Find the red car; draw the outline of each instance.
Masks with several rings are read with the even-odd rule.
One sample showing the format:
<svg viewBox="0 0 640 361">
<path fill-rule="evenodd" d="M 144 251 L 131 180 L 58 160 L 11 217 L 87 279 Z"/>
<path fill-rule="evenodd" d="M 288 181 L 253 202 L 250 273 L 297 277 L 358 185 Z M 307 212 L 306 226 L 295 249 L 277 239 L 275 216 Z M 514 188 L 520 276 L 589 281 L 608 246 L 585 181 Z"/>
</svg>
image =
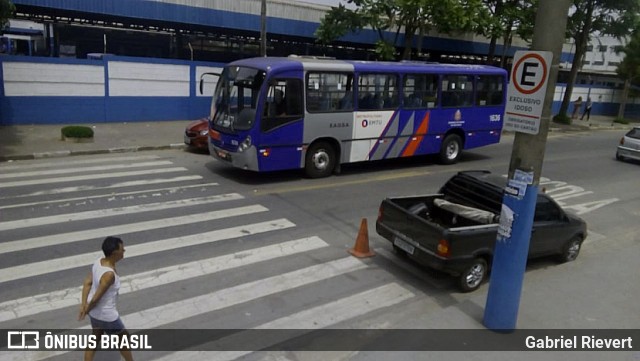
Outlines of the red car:
<svg viewBox="0 0 640 361">
<path fill-rule="evenodd" d="M 208 150 L 208 118 L 203 118 L 196 121 L 194 121 L 188 124 L 185 130 L 184 138 L 184 142 L 191 148 L 202 150 Z"/>
</svg>

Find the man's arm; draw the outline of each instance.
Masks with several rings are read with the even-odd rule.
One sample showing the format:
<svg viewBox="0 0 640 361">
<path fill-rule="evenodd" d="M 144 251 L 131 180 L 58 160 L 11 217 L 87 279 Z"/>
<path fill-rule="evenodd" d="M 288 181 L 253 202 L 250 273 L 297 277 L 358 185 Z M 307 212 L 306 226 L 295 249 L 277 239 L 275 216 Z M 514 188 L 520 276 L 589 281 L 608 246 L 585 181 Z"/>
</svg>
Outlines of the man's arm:
<svg viewBox="0 0 640 361">
<path fill-rule="evenodd" d="M 115 276 L 114 272 L 107 272 L 102 275 L 98 287 L 91 301 L 87 302 L 88 293 L 92 285 L 92 274 L 90 273 L 85 279 L 83 285 L 82 298 L 83 296 L 81 308 L 79 316 L 79 320 L 83 320 L 86 315 L 99 301 L 104 294 L 108 289 L 115 281 Z"/>
</svg>

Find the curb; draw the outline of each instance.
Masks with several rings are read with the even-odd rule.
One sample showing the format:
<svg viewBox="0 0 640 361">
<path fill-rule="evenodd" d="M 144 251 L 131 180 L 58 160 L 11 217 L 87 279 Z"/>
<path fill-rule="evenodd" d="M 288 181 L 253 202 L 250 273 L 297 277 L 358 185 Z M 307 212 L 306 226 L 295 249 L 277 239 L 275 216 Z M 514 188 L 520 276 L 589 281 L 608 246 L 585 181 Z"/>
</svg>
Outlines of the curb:
<svg viewBox="0 0 640 361">
<path fill-rule="evenodd" d="M 69 150 L 46 152 L 38 152 L 30 154 L 4 156 L 0 156 L 0 162 L 23 160 L 43 159 L 48 158 L 57 158 L 69 156 L 94 155 L 95 154 L 105 154 L 122 153 L 143 151 L 160 150 L 185 149 L 187 148 L 187 144 L 177 143 L 159 146 L 137 146 L 90 150 L 74 151 Z"/>
</svg>

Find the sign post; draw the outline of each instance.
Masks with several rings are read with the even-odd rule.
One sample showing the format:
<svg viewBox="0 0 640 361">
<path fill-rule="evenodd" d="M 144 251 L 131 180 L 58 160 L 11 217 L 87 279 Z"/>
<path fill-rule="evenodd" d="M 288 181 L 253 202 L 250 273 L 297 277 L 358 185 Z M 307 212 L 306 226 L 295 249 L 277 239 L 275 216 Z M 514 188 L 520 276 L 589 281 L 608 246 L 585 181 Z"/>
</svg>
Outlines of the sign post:
<svg viewBox="0 0 640 361">
<path fill-rule="evenodd" d="M 548 118 L 550 111 L 550 103 L 547 88 L 552 68 L 553 52 L 547 51 L 518 51 L 515 55 L 507 95 L 504 129 L 516 132 L 508 182 L 504 195 L 496 243 L 493 256 L 489 288 L 483 322 L 486 327 L 497 331 L 510 332 L 515 329 L 530 242 L 538 190 L 538 184 L 548 125 L 542 122 L 544 109 Z M 532 147 L 527 149 L 521 145 L 528 145 Z M 540 147 L 543 154 L 537 154 Z"/>
<path fill-rule="evenodd" d="M 538 5 L 531 52 L 516 53 L 508 91 L 508 99 L 505 115 L 505 129 L 515 131 L 513 147 L 509 169 L 509 183 L 505 191 L 501 216 L 493 260 L 491 277 L 483 322 L 488 329 L 511 333 L 515 328 L 533 222 L 537 193 L 542 167 L 560 58 L 564 38 L 558 34 L 565 34 L 571 0 L 539 0 Z"/>
</svg>

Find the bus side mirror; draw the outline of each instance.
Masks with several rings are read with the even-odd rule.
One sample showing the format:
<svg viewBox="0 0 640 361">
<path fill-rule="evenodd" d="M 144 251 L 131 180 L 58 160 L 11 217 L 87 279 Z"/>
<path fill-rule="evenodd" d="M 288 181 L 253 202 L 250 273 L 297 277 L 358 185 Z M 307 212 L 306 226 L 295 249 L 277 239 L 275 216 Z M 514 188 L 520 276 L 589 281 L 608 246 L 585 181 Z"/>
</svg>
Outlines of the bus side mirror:
<svg viewBox="0 0 640 361">
<path fill-rule="evenodd" d="M 218 78 L 220 77 L 220 73 L 208 72 L 204 73 L 200 76 L 199 90 L 200 94 L 203 94 L 204 84 L 204 77 L 207 76 L 214 76 Z"/>
</svg>

